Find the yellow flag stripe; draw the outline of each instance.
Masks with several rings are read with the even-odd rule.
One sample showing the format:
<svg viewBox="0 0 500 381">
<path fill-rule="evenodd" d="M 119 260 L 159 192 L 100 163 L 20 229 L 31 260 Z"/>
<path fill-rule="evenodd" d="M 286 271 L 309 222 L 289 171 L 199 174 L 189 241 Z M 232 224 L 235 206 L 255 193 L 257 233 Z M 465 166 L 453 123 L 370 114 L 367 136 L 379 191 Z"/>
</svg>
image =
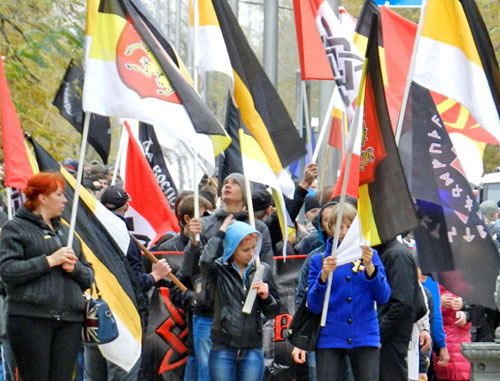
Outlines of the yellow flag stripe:
<svg viewBox="0 0 500 381">
<path fill-rule="evenodd" d="M 428 2 L 424 17 L 424 21 L 421 36 L 429 38 L 455 47 L 461 50 L 468 59 L 482 68 L 482 65 L 468 22 L 461 3 L 457 0 L 432 0 Z"/>
<path fill-rule="evenodd" d="M 92 36 L 93 34 L 97 16 L 100 0 L 87 0 L 87 17 L 85 33 L 88 36 Z"/>
<path fill-rule="evenodd" d="M 136 308 L 127 294 L 123 290 L 115 276 L 108 269 L 96 256 L 83 240 L 80 239 L 85 257 L 89 263 L 91 263 L 94 270 L 96 279 L 98 279 L 99 289 L 103 297 L 106 301 L 111 309 L 120 319 L 139 344 L 141 342 L 142 334 L 140 318 Z"/>
<path fill-rule="evenodd" d="M 98 13 L 96 20 L 95 29 L 100 32 L 92 35 L 92 41 L 90 53 L 90 58 L 92 58 L 103 61 L 116 61 L 116 48 L 122 32 L 126 24 L 126 20 L 119 15 L 107 13 Z"/>
<path fill-rule="evenodd" d="M 247 127 L 256 141 L 258 141 L 261 149 L 265 152 L 267 158 L 270 166 L 275 174 L 281 171 L 283 168 L 277 152 L 267 129 L 261 117 L 257 111 L 251 95 L 249 91 L 235 70 L 233 70 L 235 84 L 234 89 L 234 97 L 239 109 L 240 109 L 243 122 Z"/>
<path fill-rule="evenodd" d="M 214 9 L 211 0 L 198 0 L 199 18 L 199 27 L 210 25 L 219 27 L 219 23 Z M 193 5 L 193 1 L 191 0 L 189 1 L 190 9 L 190 25 L 193 26 L 194 24 Z"/>
<path fill-rule="evenodd" d="M 381 243 L 373 213 L 370 196 L 369 195 L 369 184 L 365 184 L 359 187 L 358 213 L 361 223 L 363 235 L 366 240 L 369 241 L 371 246 L 377 245 Z"/>
</svg>

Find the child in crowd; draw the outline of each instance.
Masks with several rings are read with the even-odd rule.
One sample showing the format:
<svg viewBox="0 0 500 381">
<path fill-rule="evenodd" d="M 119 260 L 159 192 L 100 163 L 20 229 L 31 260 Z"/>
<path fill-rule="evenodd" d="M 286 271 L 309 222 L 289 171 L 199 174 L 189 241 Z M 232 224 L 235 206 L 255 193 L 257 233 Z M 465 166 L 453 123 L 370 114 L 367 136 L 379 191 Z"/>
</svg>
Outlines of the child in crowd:
<svg viewBox="0 0 500 381">
<path fill-rule="evenodd" d="M 326 325 L 321 329 L 316 350 L 316 364 L 318 381 L 346 379 L 348 372 L 347 357 L 350 361 L 355 381 L 378 381 L 380 336 L 375 303 L 386 303 L 389 299 L 391 291 L 385 275 L 384 267 L 376 252 L 367 246 L 361 246 L 362 255 L 361 260 L 337 266 L 337 258 L 331 255 L 335 226 L 341 205 L 335 205 L 328 219 L 327 232 L 329 236 L 324 253 L 314 255 L 311 260 L 309 275 L 309 287 L 307 295 L 308 307 L 315 314 L 321 314 L 325 296 L 329 274 L 333 273 Z M 342 242 L 355 218 L 358 211 L 351 205 L 346 203 L 343 210 L 338 242 Z"/>
<path fill-rule="evenodd" d="M 255 255 L 260 251 L 256 249 L 260 241 L 261 233 L 246 223 L 234 220 L 231 213 L 224 221 L 216 235 L 210 239 L 202 252 L 200 263 L 202 273 L 209 279 L 214 291 L 214 318 L 211 330 L 212 345 L 210 355 L 209 367 L 211 379 L 220 381 L 233 380 L 243 380 L 255 381 L 262 380 L 264 375 L 263 335 L 261 313 L 270 319 L 274 318 L 279 310 L 279 302 L 278 295 L 273 285 L 271 269 L 266 263 L 261 262 L 259 266 L 264 266 L 263 282 L 256 282 L 253 286 L 257 291 L 257 296 L 250 314 L 243 314 L 242 308 L 256 272 Z"/>
</svg>

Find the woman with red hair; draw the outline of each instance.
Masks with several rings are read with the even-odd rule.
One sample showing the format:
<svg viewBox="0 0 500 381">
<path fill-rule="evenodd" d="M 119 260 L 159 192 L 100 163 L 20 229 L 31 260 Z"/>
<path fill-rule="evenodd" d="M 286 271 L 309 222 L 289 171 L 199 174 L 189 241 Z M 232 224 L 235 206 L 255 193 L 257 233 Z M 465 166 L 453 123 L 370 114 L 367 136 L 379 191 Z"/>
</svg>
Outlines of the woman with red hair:
<svg viewBox="0 0 500 381">
<path fill-rule="evenodd" d="M 37 380 L 71 380 L 81 338 L 84 307 L 83 291 L 90 286 L 92 270 L 82 256 L 80 243 L 76 239 L 72 247 L 66 246 L 68 238 L 68 228 L 60 222 L 60 218 L 67 201 L 64 195 L 64 181 L 61 175 L 56 173 L 40 173 L 30 178 L 24 191 L 27 200 L 12 219 L 3 227 L 0 237 L 0 276 L 6 286 L 8 311 L 7 316 L 7 334 L 21 377 L 24 381 Z"/>
</svg>

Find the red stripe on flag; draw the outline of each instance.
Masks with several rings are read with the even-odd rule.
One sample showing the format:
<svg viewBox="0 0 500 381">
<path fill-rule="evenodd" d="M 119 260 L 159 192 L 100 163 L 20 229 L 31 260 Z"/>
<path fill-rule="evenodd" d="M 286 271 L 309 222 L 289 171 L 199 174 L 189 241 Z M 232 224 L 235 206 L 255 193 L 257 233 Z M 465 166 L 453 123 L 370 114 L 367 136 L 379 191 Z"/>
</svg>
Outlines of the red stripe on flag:
<svg viewBox="0 0 500 381">
<path fill-rule="evenodd" d="M 313 9 L 316 6 L 308 0 L 293 0 L 297 39 L 299 54 L 302 80 L 312 79 L 323 80 L 332 80 L 334 79 L 330 64 L 329 63 L 317 28 L 315 22 L 317 8 Z"/>
<path fill-rule="evenodd" d="M 352 154 L 352 156 L 347 186 L 346 195 L 357 199 L 359 194 L 360 165 L 360 158 L 357 154 Z M 340 196 L 346 167 L 347 157 L 348 153 L 346 153 L 343 158 L 341 168 L 340 175 L 338 179 L 331 197 L 332 199 L 337 196 Z"/>
<path fill-rule="evenodd" d="M 3 62 L 0 54 L 0 106 L 1 118 L 0 120 L 2 132 L 2 146 L 4 157 L 5 181 L 5 186 L 20 189 L 24 189 L 28 180 L 33 174 L 26 150 L 22 129 L 12 100 L 5 75 Z"/>
<path fill-rule="evenodd" d="M 334 113 L 332 120 L 328 144 L 336 148 L 340 151 L 342 151 L 342 141 L 344 137 L 342 126 L 342 119 L 337 117 Z"/>
</svg>

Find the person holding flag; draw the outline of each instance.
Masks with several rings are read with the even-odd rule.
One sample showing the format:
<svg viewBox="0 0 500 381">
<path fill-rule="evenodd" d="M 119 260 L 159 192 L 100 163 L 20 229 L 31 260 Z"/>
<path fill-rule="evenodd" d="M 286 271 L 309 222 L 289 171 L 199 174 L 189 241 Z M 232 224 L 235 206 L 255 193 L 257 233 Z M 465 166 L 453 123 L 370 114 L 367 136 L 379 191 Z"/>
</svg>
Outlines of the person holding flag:
<svg viewBox="0 0 500 381">
<path fill-rule="evenodd" d="M 7 323 L 7 333 L 20 375 L 23 380 L 56 380 L 67 381 L 71 380 L 81 339 L 85 305 L 83 291 L 90 287 L 93 271 L 82 255 L 82 249 L 79 240 L 74 240 L 72 247 L 65 246 L 68 239 L 68 227 L 61 223 L 61 217 L 67 201 L 64 192 L 64 178 L 58 173 L 41 172 L 29 178 L 24 193 L 28 199 L 12 220 L 8 221 L 2 229 L 0 244 L 0 275 L 6 286 L 8 310 Z"/>
<path fill-rule="evenodd" d="M 261 242 L 261 233 L 246 222 L 236 221 L 230 213 L 224 220 L 216 235 L 210 239 L 204 249 L 200 259 L 200 269 L 210 282 L 214 295 L 214 318 L 211 330 L 212 343 L 209 364 L 210 376 L 212 380 L 223 381 L 258 381 L 263 379 L 264 373 L 263 335 L 261 314 L 267 318 L 272 320 L 278 313 L 280 307 L 278 293 L 272 279 L 272 272 L 268 263 L 263 263 L 264 273 L 261 282 L 252 283 L 256 273 L 255 259 Z M 241 308 L 245 301 L 247 292 L 251 287 L 256 288 L 258 297 L 250 314 L 243 313 Z"/>
<path fill-rule="evenodd" d="M 193 316 L 193 328 L 192 332 L 198 376 L 198 380 L 210 380 L 209 369 L 209 358 L 211 342 L 210 331 L 213 319 L 213 295 L 205 277 L 200 273 L 199 260 L 207 241 L 217 234 L 226 217 L 231 213 L 237 221 L 249 222 L 249 215 L 246 207 L 247 203 L 245 179 L 242 174 L 236 172 L 230 174 L 224 179 L 221 193 L 222 207 L 218 209 L 212 214 L 198 219 L 193 217 L 188 223 L 191 238 L 184 252 L 183 264 L 178 275 L 180 280 L 195 291 L 192 302 Z M 262 244 L 259 251 L 260 263 L 266 262 L 272 269 L 273 259 L 272 243 L 268 228 L 264 222 L 256 219 L 255 227 L 262 235 Z M 199 240 L 195 239 L 199 234 Z"/>
<path fill-rule="evenodd" d="M 135 291 L 138 301 L 142 327 L 144 332 L 147 326 L 148 310 L 148 298 L 147 291 L 163 278 L 167 277 L 171 270 L 169 265 L 164 258 L 153 264 L 151 273 L 146 273 L 142 259 L 141 251 L 134 239 L 131 239 L 128 248 L 126 256 L 131 270 L 131 280 L 134 285 L 135 282 Z M 138 379 L 141 368 L 141 357 L 136 363 L 128 372 L 105 358 L 96 346 L 85 345 L 84 351 L 85 363 L 85 380 L 104 380 L 109 379 L 127 381 L 134 381 Z M 111 186 L 106 188 L 101 197 L 101 203 L 127 224 L 124 216 L 129 207 L 130 197 L 124 189 L 117 186 Z"/>
<path fill-rule="evenodd" d="M 312 313 L 320 314 L 323 306 L 329 274 L 333 272 L 332 285 L 328 308 L 328 313 L 325 326 L 321 328 L 316 351 L 316 363 L 318 380 L 341 380 L 344 373 L 345 357 L 349 357 L 355 381 L 379 381 L 379 357 L 380 337 L 375 303 L 384 304 L 389 300 L 391 290 L 385 274 L 385 269 L 376 251 L 365 245 L 350 249 L 358 250 L 358 260 L 337 265 L 337 257 L 331 255 L 335 227 L 340 210 L 340 205 L 335 205 L 328 220 L 327 231 L 329 236 L 324 253 L 312 256 L 309 273 L 308 307 Z M 347 202 L 343 207 L 342 220 L 338 239 L 339 251 L 352 223 L 352 234 L 356 234 L 355 228 L 359 221 L 356 217 L 357 210 Z M 351 242 L 353 246 L 359 243 L 359 239 Z"/>
</svg>

